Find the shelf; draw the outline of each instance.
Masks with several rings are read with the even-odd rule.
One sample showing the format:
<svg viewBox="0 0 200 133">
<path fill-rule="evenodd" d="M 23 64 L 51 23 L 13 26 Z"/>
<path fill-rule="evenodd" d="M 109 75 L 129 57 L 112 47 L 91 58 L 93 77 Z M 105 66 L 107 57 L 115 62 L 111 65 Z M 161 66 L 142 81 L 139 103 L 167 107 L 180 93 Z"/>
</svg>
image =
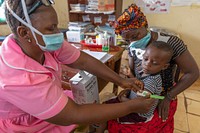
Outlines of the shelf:
<svg viewBox="0 0 200 133">
<path fill-rule="evenodd" d="M 92 14 L 105 15 L 112 15 L 116 12 L 115 11 L 109 12 L 103 12 L 105 13 L 101 12 L 92 12 L 78 11 L 73 11 L 71 9 L 69 13 L 74 14 Z"/>
<path fill-rule="evenodd" d="M 109 15 L 115 15 L 115 19 L 116 18 L 121 14 L 122 10 L 122 0 L 114 0 L 114 8 L 115 10 L 111 12 L 112 11 L 103 13 L 102 12 L 98 13 L 100 12 L 91 11 L 87 12 L 88 11 L 72 11 L 70 7 L 70 4 L 86 4 L 86 5 L 88 4 L 88 0 L 68 0 L 68 9 L 70 10 L 69 13 L 69 20 L 70 22 L 79 21 L 83 21 L 82 16 L 85 15 L 89 15 L 89 16 L 91 23 L 94 23 L 94 17 L 97 17 L 102 16 L 102 25 L 108 22 Z M 101 1 L 103 0 L 99 0 Z"/>
</svg>

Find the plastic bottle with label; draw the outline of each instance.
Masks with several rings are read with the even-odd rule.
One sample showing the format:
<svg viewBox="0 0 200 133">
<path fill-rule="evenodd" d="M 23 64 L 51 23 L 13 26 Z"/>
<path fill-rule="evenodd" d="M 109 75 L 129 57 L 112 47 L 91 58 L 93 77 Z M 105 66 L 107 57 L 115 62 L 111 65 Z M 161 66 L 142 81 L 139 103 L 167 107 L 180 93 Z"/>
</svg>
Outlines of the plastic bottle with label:
<svg viewBox="0 0 200 133">
<path fill-rule="evenodd" d="M 103 34 L 99 34 L 98 42 L 99 44 L 97 45 L 103 45 Z"/>
<path fill-rule="evenodd" d="M 107 32 L 108 31 L 105 31 L 103 37 L 102 41 L 103 39 L 102 46 L 102 51 L 105 52 L 109 52 L 109 47 L 110 49 L 109 42 L 109 36 Z"/>
<path fill-rule="evenodd" d="M 99 35 L 96 35 L 96 45 L 99 45 Z"/>
</svg>

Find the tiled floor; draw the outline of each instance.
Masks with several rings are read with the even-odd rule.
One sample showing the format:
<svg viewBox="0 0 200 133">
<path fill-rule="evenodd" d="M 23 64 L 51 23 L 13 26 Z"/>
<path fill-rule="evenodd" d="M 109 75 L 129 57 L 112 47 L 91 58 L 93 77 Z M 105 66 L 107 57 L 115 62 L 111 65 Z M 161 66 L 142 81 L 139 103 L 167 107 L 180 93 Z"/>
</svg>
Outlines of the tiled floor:
<svg viewBox="0 0 200 133">
<path fill-rule="evenodd" d="M 182 93 L 178 95 L 178 108 L 175 115 L 175 128 L 174 133 L 200 133 L 200 79 L 197 81 L 190 87 Z M 106 100 L 110 97 L 114 95 L 110 92 L 112 92 L 112 88 L 111 90 L 113 84 L 111 83 L 110 83 L 101 91 L 100 96 L 100 101 L 102 101 Z M 123 56 L 122 64 L 123 64 L 127 63 L 126 56 Z M 87 131 L 85 130 L 81 132 L 74 132 L 77 133 L 86 133 Z M 120 88 L 119 89 L 120 91 Z"/>
<path fill-rule="evenodd" d="M 200 79 L 194 83 L 190 88 L 186 90 L 178 96 L 178 107 L 177 111 L 175 115 L 175 133 L 200 133 Z"/>
</svg>

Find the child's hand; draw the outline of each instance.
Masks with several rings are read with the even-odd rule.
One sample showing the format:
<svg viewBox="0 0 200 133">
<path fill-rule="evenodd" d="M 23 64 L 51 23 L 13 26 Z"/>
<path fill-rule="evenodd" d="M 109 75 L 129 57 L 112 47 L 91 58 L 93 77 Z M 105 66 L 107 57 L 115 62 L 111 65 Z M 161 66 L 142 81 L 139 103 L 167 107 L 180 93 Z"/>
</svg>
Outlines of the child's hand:
<svg viewBox="0 0 200 133">
<path fill-rule="evenodd" d="M 117 97 L 119 98 L 117 99 L 121 102 L 125 102 L 131 99 L 128 98 L 128 97 L 130 93 L 131 90 L 127 90 L 129 89 L 125 90 L 122 90 Z"/>
</svg>

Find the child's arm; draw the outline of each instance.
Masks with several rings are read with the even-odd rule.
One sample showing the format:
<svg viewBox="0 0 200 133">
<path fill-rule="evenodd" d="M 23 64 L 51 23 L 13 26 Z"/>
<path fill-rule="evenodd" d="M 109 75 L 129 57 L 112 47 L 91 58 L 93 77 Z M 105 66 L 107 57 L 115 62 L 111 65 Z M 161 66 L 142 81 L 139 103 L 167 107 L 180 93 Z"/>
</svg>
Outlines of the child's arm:
<svg viewBox="0 0 200 133">
<path fill-rule="evenodd" d="M 127 89 L 128 90 L 123 90 L 119 93 L 118 98 L 118 99 L 120 102 L 124 102 L 130 100 L 128 97 L 129 97 L 131 90 Z M 140 88 L 141 88 L 142 91 L 144 87 L 144 83 L 141 81 L 137 79 L 136 78 L 134 83 Z"/>
<path fill-rule="evenodd" d="M 137 92 L 138 97 L 139 96 L 148 97 L 156 99 L 162 99 L 160 100 L 164 99 L 164 96 L 154 95 L 156 94 L 150 94 L 152 93 L 144 89 L 144 91 L 142 92 Z"/>
<path fill-rule="evenodd" d="M 145 96 L 147 95 L 148 97 L 156 99 L 164 99 L 164 97 L 162 96 L 160 96 L 160 94 L 162 91 L 162 81 L 160 76 L 158 75 L 154 75 L 156 76 L 147 76 L 144 80 L 143 78 L 144 86 L 144 90 L 142 95 Z"/>
<path fill-rule="evenodd" d="M 126 89 L 128 90 L 123 90 L 119 93 L 117 97 L 120 102 L 125 102 L 130 100 L 129 96 L 131 91 L 131 90 Z M 142 92 L 135 92 L 138 96 L 147 97 L 147 98 L 151 96 L 151 93 L 149 91 L 145 90 Z"/>
</svg>

